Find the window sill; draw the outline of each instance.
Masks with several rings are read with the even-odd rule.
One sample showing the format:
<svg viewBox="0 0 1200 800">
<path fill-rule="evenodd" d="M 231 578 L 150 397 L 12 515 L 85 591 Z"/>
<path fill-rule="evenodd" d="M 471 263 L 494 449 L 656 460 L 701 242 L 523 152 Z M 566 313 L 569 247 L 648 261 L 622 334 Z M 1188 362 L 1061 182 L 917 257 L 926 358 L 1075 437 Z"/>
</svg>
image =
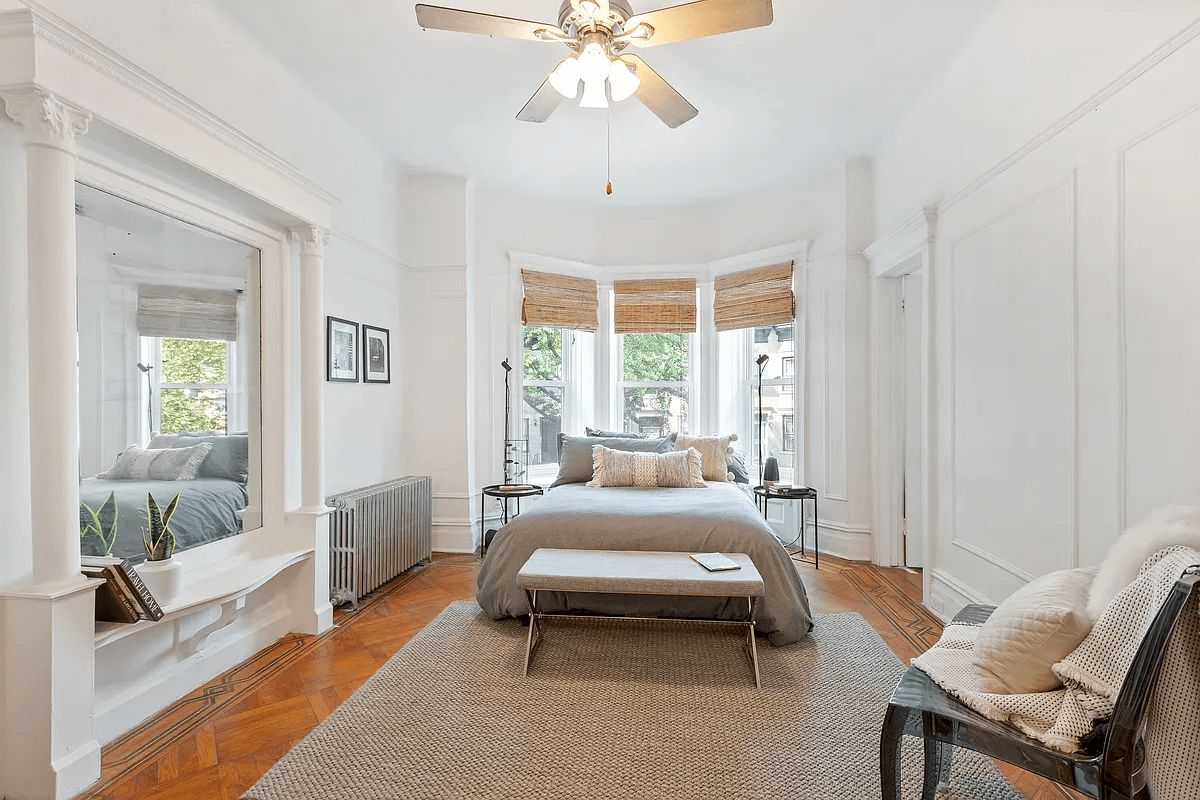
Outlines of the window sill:
<svg viewBox="0 0 1200 800">
<path fill-rule="evenodd" d="M 312 557 L 312 549 L 234 562 L 220 561 L 205 565 L 192 571 L 185 571 L 183 588 L 179 597 L 169 604 L 163 606 L 164 617 L 156 622 L 145 620 L 132 624 L 96 622 L 94 646 L 99 649 L 138 631 L 208 608 L 216 607 L 248 595 L 291 566 Z"/>
</svg>

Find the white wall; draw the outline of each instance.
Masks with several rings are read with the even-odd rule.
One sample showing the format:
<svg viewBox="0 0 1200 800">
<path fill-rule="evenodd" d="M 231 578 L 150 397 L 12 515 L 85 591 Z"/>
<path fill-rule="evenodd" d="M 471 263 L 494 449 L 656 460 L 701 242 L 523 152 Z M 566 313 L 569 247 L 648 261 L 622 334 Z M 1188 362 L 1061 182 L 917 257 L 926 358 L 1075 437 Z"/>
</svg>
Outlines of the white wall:
<svg viewBox="0 0 1200 800">
<path fill-rule="evenodd" d="M 932 272 L 934 413 L 929 603 L 948 615 L 964 602 L 1001 599 L 1027 580 L 1055 569 L 1097 563 L 1123 528 L 1162 503 L 1200 503 L 1200 424 L 1192 407 L 1200 389 L 1195 357 L 1200 281 L 1193 232 L 1200 215 L 1200 82 L 1200 3 L 1034 3 L 1021 1 L 999 6 L 881 150 L 876 167 L 876 218 L 880 234 L 924 205 L 940 205 Z"/>
</svg>

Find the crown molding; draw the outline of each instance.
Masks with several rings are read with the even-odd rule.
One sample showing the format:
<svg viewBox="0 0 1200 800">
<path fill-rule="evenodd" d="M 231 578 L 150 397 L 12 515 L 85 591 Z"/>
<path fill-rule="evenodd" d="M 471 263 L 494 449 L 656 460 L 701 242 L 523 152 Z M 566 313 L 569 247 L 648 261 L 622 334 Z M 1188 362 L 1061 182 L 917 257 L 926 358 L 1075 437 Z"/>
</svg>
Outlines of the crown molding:
<svg viewBox="0 0 1200 800">
<path fill-rule="evenodd" d="M 309 179 L 295 166 L 179 92 L 55 14 L 35 0 L 22 0 L 29 8 L 0 12 L 0 40 L 30 35 L 167 110 L 193 127 L 242 155 L 264 166 L 329 205 L 337 204 L 338 197 Z"/>
<path fill-rule="evenodd" d="M 878 276 L 885 273 L 916 255 L 935 241 L 938 212 L 937 207 L 925 207 L 900 223 L 882 237 L 871 244 L 861 254 L 869 263 L 872 276 Z"/>
</svg>

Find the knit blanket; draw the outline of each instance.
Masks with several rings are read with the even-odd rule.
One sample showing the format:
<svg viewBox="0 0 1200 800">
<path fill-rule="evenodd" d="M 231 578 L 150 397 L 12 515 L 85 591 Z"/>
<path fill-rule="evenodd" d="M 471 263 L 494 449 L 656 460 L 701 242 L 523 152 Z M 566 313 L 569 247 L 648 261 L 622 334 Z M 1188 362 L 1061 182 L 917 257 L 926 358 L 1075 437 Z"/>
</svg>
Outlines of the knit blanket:
<svg viewBox="0 0 1200 800">
<path fill-rule="evenodd" d="M 1092 730 L 1095 722 L 1110 717 L 1130 664 L 1157 611 L 1179 577 L 1200 563 L 1200 551 L 1187 547 L 1170 547 L 1155 554 L 1143 564 L 1135 580 L 1117 595 L 1079 647 L 1051 669 L 1065 684 L 1061 689 L 1042 693 L 1005 695 L 982 692 L 972 669 L 972 650 L 979 625 L 948 624 L 938 643 L 912 663 L 928 675 L 944 690 L 984 716 L 1014 726 L 1049 747 L 1067 753 L 1079 752 L 1081 738 Z M 1147 747 L 1150 786 L 1156 800 L 1192 800 L 1200 783 L 1200 609 L 1193 595 L 1171 638 L 1148 714 Z"/>
</svg>

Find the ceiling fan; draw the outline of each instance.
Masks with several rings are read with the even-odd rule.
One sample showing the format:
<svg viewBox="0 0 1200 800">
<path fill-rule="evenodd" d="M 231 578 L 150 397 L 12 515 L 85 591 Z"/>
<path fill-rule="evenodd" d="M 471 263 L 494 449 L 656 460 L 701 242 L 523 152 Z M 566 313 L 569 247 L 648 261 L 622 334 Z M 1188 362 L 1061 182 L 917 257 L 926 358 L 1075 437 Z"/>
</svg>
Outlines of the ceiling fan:
<svg viewBox="0 0 1200 800">
<path fill-rule="evenodd" d="M 638 56 L 625 52 L 628 47 L 643 48 L 769 25 L 773 20 L 772 0 L 703 0 L 635 15 L 626 0 L 563 0 L 557 26 L 476 12 L 421 4 L 416 5 L 417 22 L 424 28 L 564 44 L 575 52 L 558 65 L 517 116 L 520 121 L 545 122 L 564 99 L 577 98 L 580 80 L 584 85 L 580 107 L 608 108 L 610 96 L 615 103 L 634 95 L 670 128 L 676 128 L 694 118 L 699 111 Z"/>
</svg>

